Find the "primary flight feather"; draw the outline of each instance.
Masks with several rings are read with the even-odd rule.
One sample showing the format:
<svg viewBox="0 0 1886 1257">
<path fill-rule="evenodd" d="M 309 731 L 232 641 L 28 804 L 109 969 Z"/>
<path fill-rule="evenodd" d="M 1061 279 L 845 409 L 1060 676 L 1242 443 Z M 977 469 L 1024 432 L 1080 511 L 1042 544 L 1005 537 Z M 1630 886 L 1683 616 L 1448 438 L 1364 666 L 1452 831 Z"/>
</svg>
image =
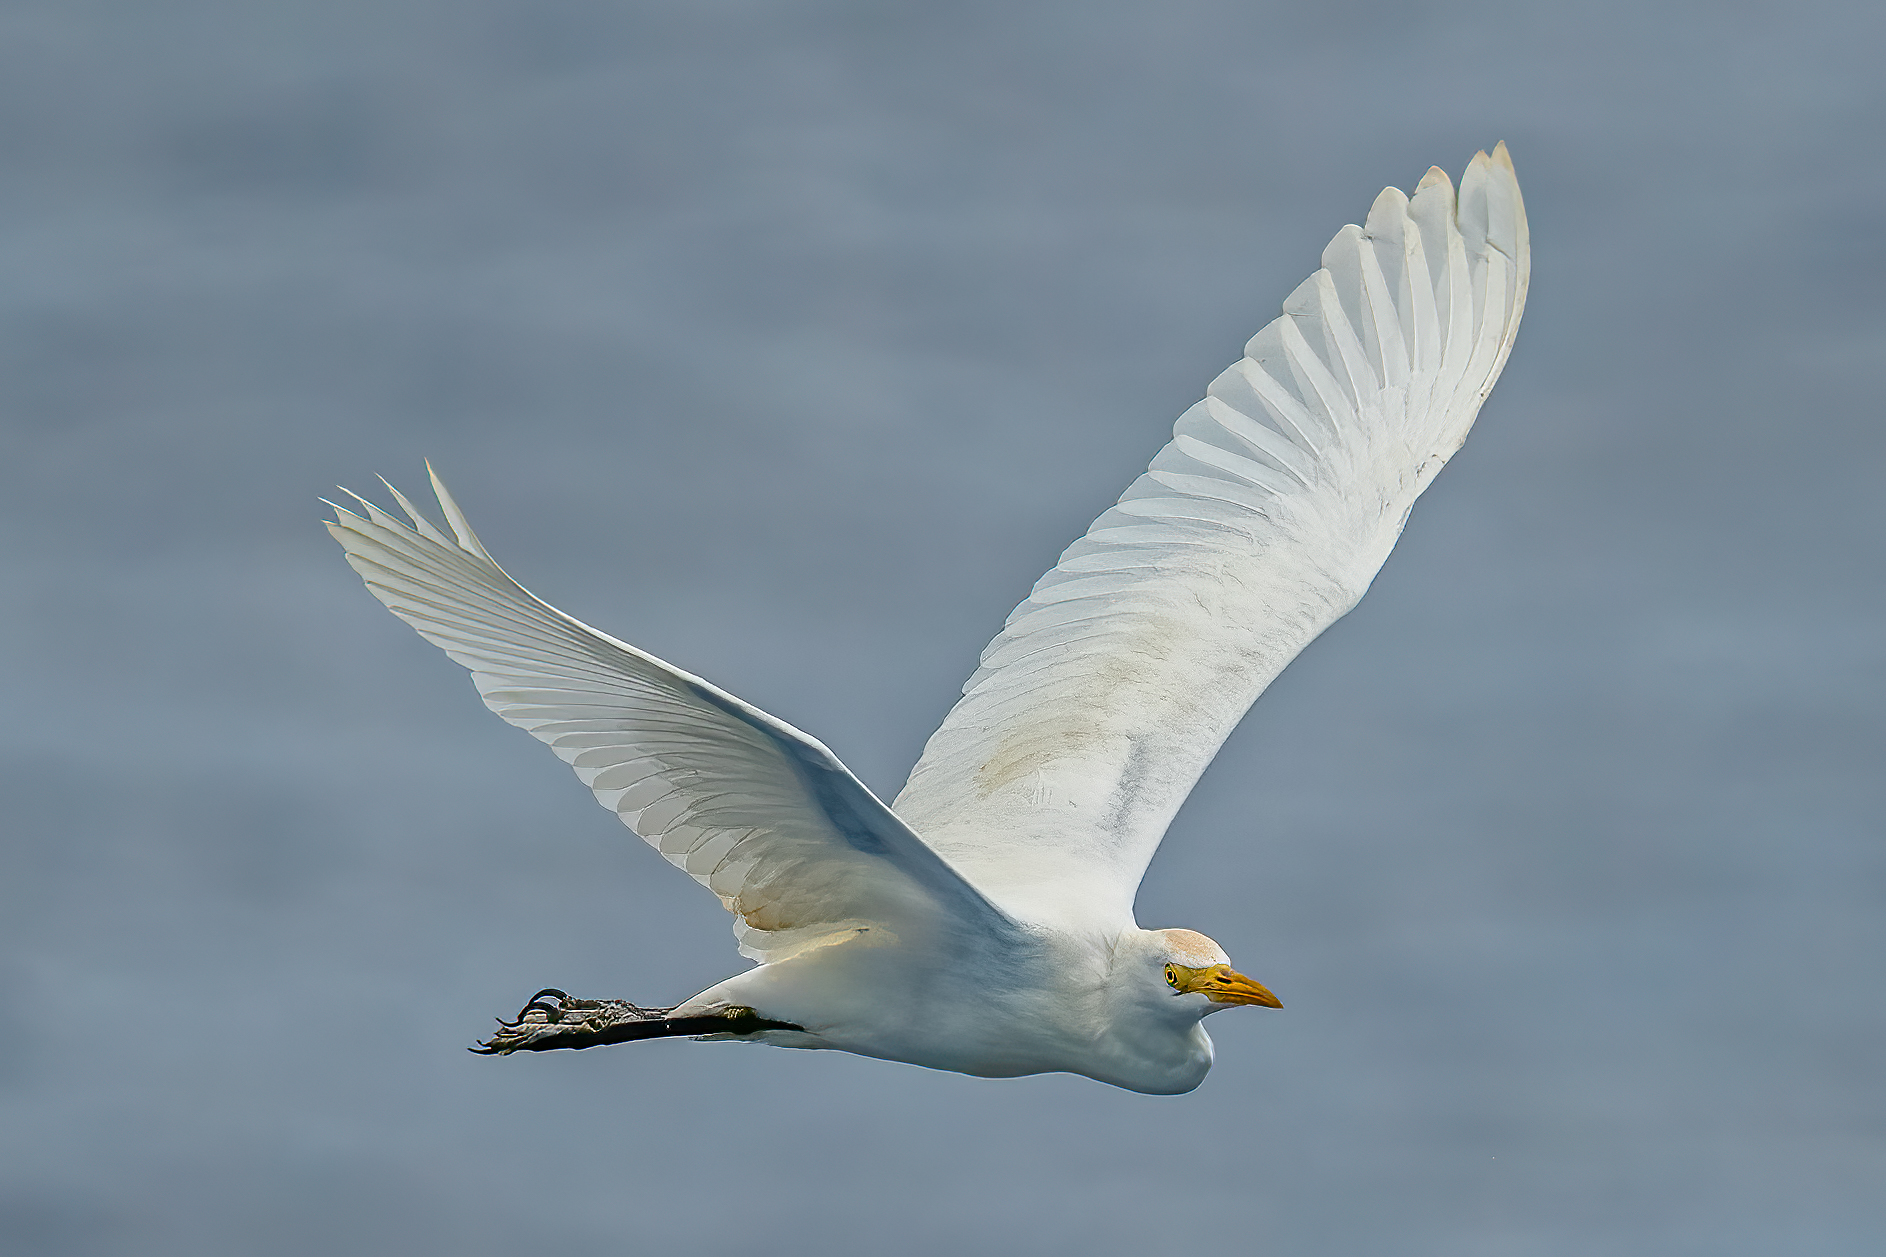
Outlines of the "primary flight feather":
<svg viewBox="0 0 1886 1257">
<path fill-rule="evenodd" d="M 470 672 L 488 707 L 549 745 L 627 826 L 717 895 L 734 916 L 740 952 L 761 963 L 669 1010 L 541 992 L 482 1049 L 502 1054 L 681 1034 L 843 1050 L 990 1077 L 1065 1070 L 1144 1092 L 1185 1092 L 1202 1081 L 1213 1055 L 1201 1018 L 1231 1004 L 1279 1005 L 1203 934 L 1138 928 L 1131 909 L 1140 878 L 1174 814 L 1243 713 L 1288 662 L 1359 599 L 1395 544 L 1412 503 L 1462 442 L 1508 356 L 1526 299 L 1530 253 L 1523 201 L 1504 145 L 1474 157 L 1458 190 L 1433 168 L 1411 198 L 1390 187 L 1324 250 L 1321 266 L 1176 425 L 1172 441 L 1014 610 L 889 808 L 815 739 L 706 682 L 569 617 L 522 589 L 489 556 L 440 480 L 431 478 L 449 534 L 390 487 L 404 522 L 362 499 L 328 526 L 373 594 Z"/>
</svg>

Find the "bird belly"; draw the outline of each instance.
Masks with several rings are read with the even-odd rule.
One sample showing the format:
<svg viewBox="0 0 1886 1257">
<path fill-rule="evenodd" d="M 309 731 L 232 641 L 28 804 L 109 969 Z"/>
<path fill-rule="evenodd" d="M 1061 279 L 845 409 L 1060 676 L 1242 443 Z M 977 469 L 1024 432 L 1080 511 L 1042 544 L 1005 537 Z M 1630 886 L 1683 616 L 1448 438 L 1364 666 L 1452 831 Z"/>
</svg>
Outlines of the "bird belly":
<svg viewBox="0 0 1886 1257">
<path fill-rule="evenodd" d="M 744 1037 L 782 1047 L 833 1049 L 977 1076 L 1008 1077 L 1071 1068 L 1024 1001 L 969 974 L 893 944 L 853 941 L 826 947 L 746 972 L 708 989 L 676 1010 L 676 1016 L 734 1006 L 751 1007 L 768 1020 L 790 1022 L 804 1031 L 770 1030 Z"/>
<path fill-rule="evenodd" d="M 997 977 L 972 964 L 940 963 L 934 953 L 911 951 L 879 935 L 820 948 L 740 974 L 702 992 L 671 1015 L 693 1015 L 730 1007 L 750 1007 L 767 1020 L 791 1023 L 802 1030 L 768 1030 L 740 1037 L 781 1047 L 836 1050 L 991 1079 L 1066 1071 L 1144 1093 L 1175 1094 L 1196 1088 L 1212 1064 L 1211 1044 L 1203 1033 L 1141 1035 L 1112 1026 L 1092 984 L 1062 985 L 1021 958 L 1011 957 Z"/>
</svg>

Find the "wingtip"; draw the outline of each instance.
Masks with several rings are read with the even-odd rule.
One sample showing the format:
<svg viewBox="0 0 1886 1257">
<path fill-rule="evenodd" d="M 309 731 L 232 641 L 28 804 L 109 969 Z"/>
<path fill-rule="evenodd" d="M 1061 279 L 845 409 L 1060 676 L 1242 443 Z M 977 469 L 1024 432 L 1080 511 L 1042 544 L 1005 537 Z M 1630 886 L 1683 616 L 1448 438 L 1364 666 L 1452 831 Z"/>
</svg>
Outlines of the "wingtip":
<svg viewBox="0 0 1886 1257">
<path fill-rule="evenodd" d="M 1371 206 L 1363 227 L 1365 234 L 1377 236 L 1393 231 L 1406 216 L 1409 199 L 1398 187 L 1390 186 L 1382 189 Z"/>
<path fill-rule="evenodd" d="M 1452 180 L 1445 170 L 1438 166 L 1431 166 L 1419 182 L 1416 189 L 1417 195 L 1421 192 L 1437 187 L 1444 188 L 1451 193 L 1453 189 Z"/>
<path fill-rule="evenodd" d="M 489 556 L 473 531 L 466 517 L 428 459 L 425 464 L 430 482 L 436 497 L 460 548 L 477 557 L 490 561 Z"/>
<path fill-rule="evenodd" d="M 376 509 L 372 503 L 361 495 L 344 486 L 336 486 L 337 491 L 353 499 L 361 509 L 367 512 L 368 519 Z M 337 506 L 336 510 L 342 510 L 356 518 L 362 517 L 358 511 Z"/>
<path fill-rule="evenodd" d="M 340 524 L 340 517 L 359 520 L 360 516 L 337 503 L 325 497 L 317 499 L 336 513 L 336 519 L 331 521 L 323 520 L 323 523 L 332 527 Z M 343 487 L 336 486 L 336 491 L 342 493 L 349 492 Z"/>
<path fill-rule="evenodd" d="M 383 476 L 379 480 L 411 522 L 413 528 L 428 539 L 441 545 L 449 546 L 453 544 L 452 540 L 444 535 L 411 501 Z"/>
</svg>

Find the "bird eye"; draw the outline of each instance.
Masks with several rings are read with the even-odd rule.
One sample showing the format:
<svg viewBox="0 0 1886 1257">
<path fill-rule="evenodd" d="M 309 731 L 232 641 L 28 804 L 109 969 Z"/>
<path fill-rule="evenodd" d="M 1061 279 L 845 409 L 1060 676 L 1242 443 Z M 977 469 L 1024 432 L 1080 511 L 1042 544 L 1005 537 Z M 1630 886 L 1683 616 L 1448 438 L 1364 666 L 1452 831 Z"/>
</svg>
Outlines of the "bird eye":
<svg viewBox="0 0 1886 1257">
<path fill-rule="evenodd" d="M 1180 988 L 1180 981 L 1176 968 L 1169 964 L 1165 966 L 1165 976 L 1168 984 L 1176 990 Z"/>
</svg>

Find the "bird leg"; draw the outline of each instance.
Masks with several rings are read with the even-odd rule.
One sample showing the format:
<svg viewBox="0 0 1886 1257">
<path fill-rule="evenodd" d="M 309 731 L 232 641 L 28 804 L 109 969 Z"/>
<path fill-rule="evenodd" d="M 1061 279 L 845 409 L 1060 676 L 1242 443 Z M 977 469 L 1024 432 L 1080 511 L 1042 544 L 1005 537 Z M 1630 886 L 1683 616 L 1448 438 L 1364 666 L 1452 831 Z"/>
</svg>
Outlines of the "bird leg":
<svg viewBox="0 0 1886 1257">
<path fill-rule="evenodd" d="M 640 1007 L 621 1000 L 581 1000 L 550 987 L 531 997 L 514 1021 L 498 1019 L 501 1029 L 489 1039 L 468 1050 L 484 1055 L 505 1055 L 519 1050 L 536 1051 L 575 1049 L 658 1037 L 744 1035 L 772 1029 L 802 1030 L 801 1026 L 762 1018 L 750 1007 L 732 1007 L 709 1014 L 676 1018 L 669 1016 L 673 1009 Z"/>
</svg>

